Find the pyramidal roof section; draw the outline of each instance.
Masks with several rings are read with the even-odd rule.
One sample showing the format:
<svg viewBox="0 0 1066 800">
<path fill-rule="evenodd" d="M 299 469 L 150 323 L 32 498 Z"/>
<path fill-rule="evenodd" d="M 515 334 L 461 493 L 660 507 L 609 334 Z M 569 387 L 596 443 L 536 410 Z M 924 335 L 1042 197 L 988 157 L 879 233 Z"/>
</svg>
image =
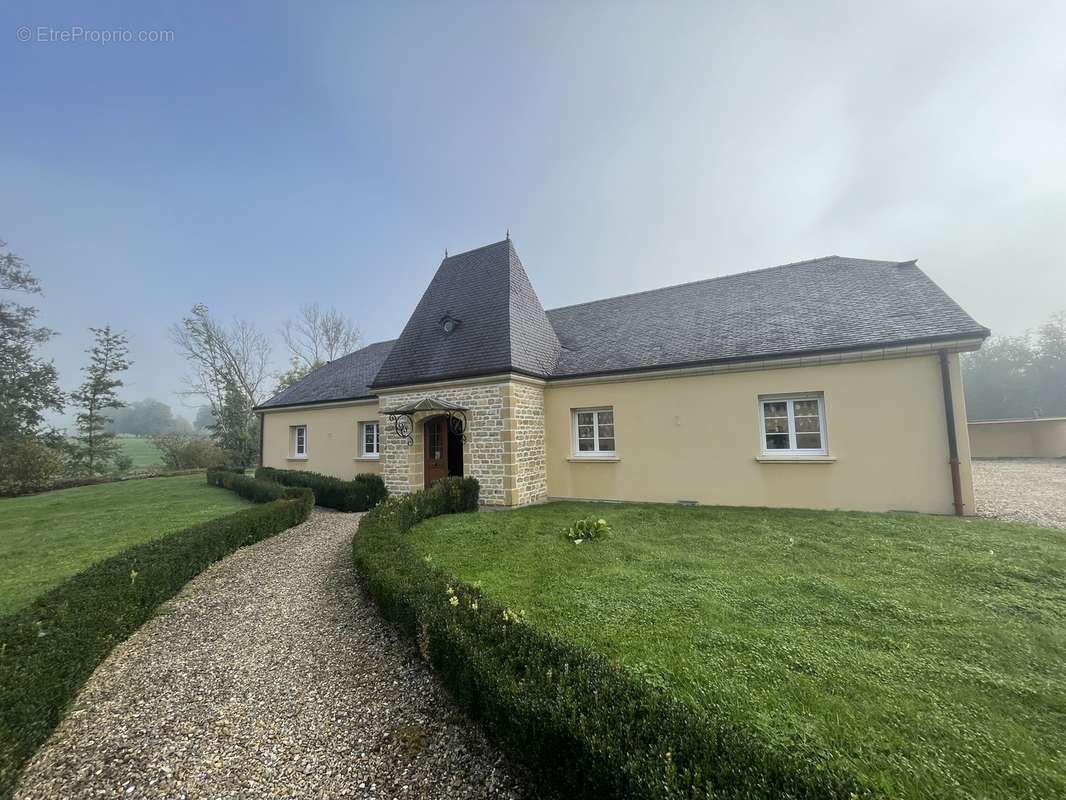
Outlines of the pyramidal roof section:
<svg viewBox="0 0 1066 800">
<path fill-rule="evenodd" d="M 550 376 L 560 355 L 561 345 L 509 238 L 505 240 L 443 259 L 437 271 L 377 375 L 372 387 L 379 388 L 512 371 L 539 377 Z"/>
</svg>

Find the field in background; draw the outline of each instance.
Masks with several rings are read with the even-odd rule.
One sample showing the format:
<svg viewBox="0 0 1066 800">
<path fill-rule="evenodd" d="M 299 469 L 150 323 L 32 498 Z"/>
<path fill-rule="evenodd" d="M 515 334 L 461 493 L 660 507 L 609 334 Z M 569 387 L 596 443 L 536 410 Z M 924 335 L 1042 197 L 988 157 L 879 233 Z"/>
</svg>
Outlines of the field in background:
<svg viewBox="0 0 1066 800">
<path fill-rule="evenodd" d="M 205 477 L 200 475 L 138 480 L 61 490 L 23 497 L 0 499 L 0 615 L 10 613 L 77 572 L 136 543 L 160 537 L 184 527 L 232 512 L 250 504 L 232 493 L 206 484 Z"/>
<path fill-rule="evenodd" d="M 158 466 L 163 466 L 162 452 L 148 438 L 134 437 L 119 437 L 117 440 L 122 448 L 122 452 L 132 459 L 134 470 Z"/>
</svg>

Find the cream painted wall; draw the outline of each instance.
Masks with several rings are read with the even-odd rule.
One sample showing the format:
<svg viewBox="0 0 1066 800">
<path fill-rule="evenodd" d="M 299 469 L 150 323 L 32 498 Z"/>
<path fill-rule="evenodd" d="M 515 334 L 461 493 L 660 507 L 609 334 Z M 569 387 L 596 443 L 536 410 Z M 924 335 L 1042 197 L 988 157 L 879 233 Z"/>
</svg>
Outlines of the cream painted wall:
<svg viewBox="0 0 1066 800">
<path fill-rule="evenodd" d="M 361 458 L 359 421 L 378 421 L 378 400 L 372 402 L 355 405 L 315 407 L 274 411 L 264 413 L 263 465 L 276 468 L 313 471 L 348 479 L 359 473 L 380 473 L 380 460 Z M 292 444 L 290 428 L 299 425 L 307 425 L 307 459 L 292 459 Z"/>
<path fill-rule="evenodd" d="M 915 511 L 952 514 L 952 493 L 939 362 L 934 354 L 904 358 L 708 375 L 576 384 L 549 383 L 545 391 L 548 487 L 549 497 L 672 502 L 691 499 L 705 504 Z M 757 399 L 760 394 L 824 392 L 830 463 L 761 463 Z M 572 461 L 571 408 L 614 406 L 618 462 Z M 964 403 L 958 356 L 952 353 L 950 360 L 962 477 L 965 513 L 973 513 L 974 506 Z"/>
<path fill-rule="evenodd" d="M 1034 419 L 1014 422 L 981 422 L 969 424 L 969 439 L 974 458 L 1066 458 L 1066 419 Z"/>
</svg>

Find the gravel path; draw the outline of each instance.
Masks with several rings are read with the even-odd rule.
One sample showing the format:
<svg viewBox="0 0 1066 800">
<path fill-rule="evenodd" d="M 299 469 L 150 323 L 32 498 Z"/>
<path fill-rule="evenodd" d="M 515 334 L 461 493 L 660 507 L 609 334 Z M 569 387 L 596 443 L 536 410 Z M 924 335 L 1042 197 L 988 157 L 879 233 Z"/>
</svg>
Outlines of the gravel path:
<svg viewBox="0 0 1066 800">
<path fill-rule="evenodd" d="M 976 460 L 972 461 L 977 510 L 978 515 L 1046 526 L 1066 528 L 1066 459 L 1001 459 L 997 460 Z"/>
<path fill-rule="evenodd" d="M 453 704 L 412 649 L 385 624 L 354 582 L 349 543 L 359 517 L 316 510 L 307 523 L 241 551 L 206 570 L 125 643 L 119 645 L 88 681 L 67 718 L 25 771 L 15 796 L 25 798 L 86 797 L 228 797 L 516 798 L 524 796 L 518 776 Z"/>
</svg>

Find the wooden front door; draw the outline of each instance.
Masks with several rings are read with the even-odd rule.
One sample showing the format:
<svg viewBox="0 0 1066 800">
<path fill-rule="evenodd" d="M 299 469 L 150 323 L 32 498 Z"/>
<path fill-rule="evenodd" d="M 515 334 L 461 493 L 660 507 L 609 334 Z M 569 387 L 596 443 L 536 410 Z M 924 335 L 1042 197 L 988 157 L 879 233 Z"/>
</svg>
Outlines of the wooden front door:
<svg viewBox="0 0 1066 800">
<path fill-rule="evenodd" d="M 448 476 L 449 472 L 448 463 L 448 441 L 447 418 L 442 416 L 427 420 L 424 424 L 424 441 L 425 445 L 424 468 L 424 486 L 428 487 L 437 480 Z"/>
</svg>

